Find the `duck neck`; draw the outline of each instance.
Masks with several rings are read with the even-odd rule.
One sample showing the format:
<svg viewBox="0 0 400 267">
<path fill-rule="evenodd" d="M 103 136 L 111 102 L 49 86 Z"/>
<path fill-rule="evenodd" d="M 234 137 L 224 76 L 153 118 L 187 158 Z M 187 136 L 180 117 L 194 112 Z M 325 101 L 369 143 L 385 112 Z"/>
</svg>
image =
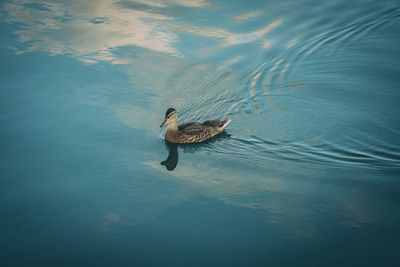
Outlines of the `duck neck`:
<svg viewBox="0 0 400 267">
<path fill-rule="evenodd" d="M 169 124 L 168 130 L 169 129 L 173 131 L 178 131 L 178 120 L 176 119 L 174 120 L 172 120 Z"/>
</svg>

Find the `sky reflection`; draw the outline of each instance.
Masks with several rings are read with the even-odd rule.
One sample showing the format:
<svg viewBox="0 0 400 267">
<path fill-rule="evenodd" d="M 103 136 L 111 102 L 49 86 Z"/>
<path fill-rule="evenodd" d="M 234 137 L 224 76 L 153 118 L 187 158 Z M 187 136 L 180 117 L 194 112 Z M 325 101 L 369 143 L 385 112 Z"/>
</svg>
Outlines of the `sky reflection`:
<svg viewBox="0 0 400 267">
<path fill-rule="evenodd" d="M 209 44 L 206 39 L 213 39 L 219 42 L 219 47 L 231 46 L 256 41 L 281 24 L 281 20 L 270 23 L 260 29 L 244 34 L 232 32 L 224 28 L 196 25 L 185 22 L 171 15 L 164 15 L 159 10 L 155 12 L 151 9 L 138 8 L 138 4 L 161 9 L 173 6 L 182 6 L 186 8 L 201 8 L 206 10 L 212 6 L 205 1 L 196 0 L 188 1 L 173 0 L 169 1 L 127 1 L 117 2 L 112 0 L 92 1 L 81 1 L 77 0 L 56 2 L 41 1 L 18 0 L 2 4 L 4 12 L 3 18 L 8 23 L 19 25 L 14 33 L 18 36 L 20 43 L 13 48 L 17 54 L 35 51 L 45 52 L 54 55 L 66 54 L 86 63 L 108 62 L 114 64 L 125 64 L 130 63 L 129 59 L 119 57 L 117 51 L 121 48 L 131 46 L 144 48 L 178 57 L 182 57 L 189 52 L 179 49 L 179 43 L 189 35 L 194 35 L 205 39 L 199 45 L 198 49 L 207 49 Z M 232 20 L 242 22 L 259 14 L 257 13 L 246 13 Z"/>
<path fill-rule="evenodd" d="M 174 207 L 202 195 L 229 205 L 266 214 L 265 220 L 275 225 L 290 238 L 318 240 L 322 234 L 320 217 L 350 228 L 358 228 L 372 223 L 395 224 L 399 220 L 397 215 L 385 216 L 382 207 L 390 214 L 395 214 L 396 202 L 384 199 L 393 187 L 365 182 L 362 178 L 369 177 L 373 182 L 379 175 L 372 172 L 384 166 L 385 158 L 379 156 L 380 149 L 388 143 L 397 149 L 394 139 L 369 136 L 369 131 L 391 115 L 397 119 L 381 90 L 369 95 L 370 84 L 361 84 L 363 88 L 348 89 L 348 84 L 339 83 L 351 78 L 365 82 L 364 73 L 389 73 L 384 70 L 366 69 L 353 62 L 367 62 L 344 52 L 343 38 L 351 36 L 352 31 L 337 39 L 346 27 L 340 26 L 337 35 L 331 35 L 331 31 L 346 20 L 335 22 L 338 17 L 331 9 L 326 14 L 335 24 L 327 24 L 323 32 L 319 27 L 325 25 L 313 16 L 309 21 L 309 8 L 305 7 L 296 17 L 291 14 L 298 6 L 291 7 L 288 13 L 270 12 L 270 17 L 255 8 L 229 10 L 216 17 L 214 11 L 226 8 L 222 3 L 214 4 L 202 0 L 136 1 L 40 1 L 18 0 L 1 3 L 1 18 L 12 26 L 19 42 L 9 44 L 19 56 L 33 51 L 69 57 L 96 69 L 90 82 L 84 74 L 75 82 L 72 91 L 68 84 L 59 90 L 68 95 L 76 94 L 79 104 L 97 107 L 112 114 L 108 122 L 96 112 L 86 119 L 97 122 L 105 128 L 85 128 L 80 135 L 86 137 L 89 130 L 94 135 L 86 141 L 103 153 L 105 162 L 115 161 L 117 171 L 128 169 L 130 179 L 120 178 L 129 185 L 121 186 L 126 195 L 124 212 L 117 202 L 115 209 L 105 209 L 98 231 L 108 231 L 114 224 L 129 227 L 148 221 L 169 206 Z M 159 126 L 167 108 L 172 106 L 179 110 L 180 121 L 233 118 L 227 130 L 233 138 L 195 149 L 176 149 L 171 155 L 170 172 L 159 162 L 167 157 Z M 389 106 L 387 114 L 382 112 L 382 121 L 370 115 L 356 101 L 365 99 L 364 106 L 370 106 L 369 96 Z M 111 79 L 115 73 L 100 81 L 96 77 L 112 71 L 124 73 L 120 83 Z M 395 149 L 388 149 L 387 158 L 394 166 L 399 161 Z M 99 138 L 100 132 L 117 124 L 119 128 L 110 136 Z M 355 139 L 363 150 L 370 144 L 373 152 L 348 153 L 354 150 Z M 367 72 L 338 75 L 346 68 L 353 71 L 360 69 Z M 130 208 L 133 199 L 137 202 L 142 214 Z M 43 105 L 40 84 L 37 97 L 38 106 Z M 68 109 L 63 116 L 81 118 Z M 283 32 L 279 40 L 271 35 L 278 30 Z M 48 88 L 42 95 L 50 96 L 54 88 Z M 173 194 L 165 191 L 165 184 L 173 188 Z M 103 65 L 115 65 L 103 71 L 99 71 Z M 361 40 L 359 46 L 369 52 L 363 45 L 369 44 Z M 122 141 L 120 134 L 124 131 L 128 137 Z M 372 35 L 370 43 L 381 39 Z M 42 122 L 47 120 L 37 115 L 36 120 Z M 53 61 L 47 71 L 60 62 Z M 297 35 L 303 24 L 305 32 Z M 104 152 L 103 144 L 109 148 L 109 153 Z M 142 207 L 142 203 L 151 203 L 150 207 Z M 366 94 L 358 94 L 358 90 L 366 90 Z M 394 123 L 381 128 L 391 129 Z M 290 28 L 290 18 L 296 27 Z M 106 183 L 114 184 L 114 180 L 108 179 Z M 137 189 L 141 182 L 144 188 Z"/>
</svg>

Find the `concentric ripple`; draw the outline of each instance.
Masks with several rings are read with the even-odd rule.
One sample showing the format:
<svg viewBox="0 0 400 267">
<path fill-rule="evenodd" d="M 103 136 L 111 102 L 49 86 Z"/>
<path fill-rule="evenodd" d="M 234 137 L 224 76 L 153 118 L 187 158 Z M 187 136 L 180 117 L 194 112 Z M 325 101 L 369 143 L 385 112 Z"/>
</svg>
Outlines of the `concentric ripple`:
<svg viewBox="0 0 400 267">
<path fill-rule="evenodd" d="M 273 14 L 271 18 L 258 18 L 258 23 L 265 24 L 262 20 L 279 20 L 283 23 L 261 39 L 236 47 L 226 48 L 226 53 L 213 53 L 208 60 L 194 60 L 176 71 L 164 85 L 168 95 L 163 101 L 178 109 L 181 121 L 231 118 L 232 122 L 226 130 L 232 135 L 228 142 L 216 143 L 197 149 L 232 155 L 232 160 L 243 160 L 261 166 L 272 162 L 289 161 L 338 166 L 350 166 L 355 165 L 369 167 L 389 166 L 398 168 L 400 161 L 399 144 L 396 137 L 400 129 L 392 122 L 398 120 L 387 108 L 368 113 L 368 104 L 372 97 L 382 100 L 376 105 L 388 105 L 393 108 L 394 102 L 375 85 L 369 84 L 367 74 L 377 75 L 385 71 L 384 67 L 372 63 L 380 60 L 369 51 L 382 51 L 388 47 L 380 47 L 380 39 L 397 38 L 387 34 L 399 23 L 400 9 L 397 5 L 383 5 L 376 3 L 357 10 L 347 10 L 343 1 L 314 8 L 309 12 L 323 12 L 327 16 L 306 16 L 304 11 L 293 14 L 289 17 L 278 13 Z M 379 126 L 388 129 L 386 135 L 380 135 L 376 130 Z M 162 141 L 164 132 L 159 130 L 157 134 Z M 163 116 L 157 115 L 154 119 L 161 122 Z M 231 56 L 221 61 L 221 57 L 226 54 Z M 395 98 L 399 97 L 398 92 L 393 92 Z M 354 91 L 354 86 L 358 86 L 360 91 Z M 390 49 L 399 50 L 394 44 Z M 340 11 L 342 16 L 335 16 Z"/>
</svg>

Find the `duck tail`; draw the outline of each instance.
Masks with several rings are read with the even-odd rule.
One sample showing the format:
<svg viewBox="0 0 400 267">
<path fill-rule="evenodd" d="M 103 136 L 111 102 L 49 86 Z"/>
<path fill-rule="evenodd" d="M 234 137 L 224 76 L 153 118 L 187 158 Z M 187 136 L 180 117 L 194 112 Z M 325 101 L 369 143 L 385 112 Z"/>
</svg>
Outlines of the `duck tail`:
<svg viewBox="0 0 400 267">
<path fill-rule="evenodd" d="M 222 125 L 221 129 L 224 129 L 231 121 L 231 120 L 229 117 L 227 120 L 223 121 L 223 125 Z"/>
</svg>

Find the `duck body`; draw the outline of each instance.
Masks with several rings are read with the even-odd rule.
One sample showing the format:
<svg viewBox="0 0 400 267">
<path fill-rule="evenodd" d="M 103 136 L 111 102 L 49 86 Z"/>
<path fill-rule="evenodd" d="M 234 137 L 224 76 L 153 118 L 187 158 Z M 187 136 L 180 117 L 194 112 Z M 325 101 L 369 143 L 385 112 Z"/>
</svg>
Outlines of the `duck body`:
<svg viewBox="0 0 400 267">
<path fill-rule="evenodd" d="M 165 138 L 168 142 L 175 143 L 197 143 L 202 142 L 216 135 L 224 130 L 224 129 L 230 121 L 230 119 L 225 120 L 211 120 L 203 122 L 186 122 L 178 125 L 178 130 L 174 129 L 171 127 L 168 128 L 165 134 Z"/>
<path fill-rule="evenodd" d="M 161 127 L 170 124 L 165 134 L 165 138 L 168 142 L 175 143 L 185 144 L 190 143 L 197 143 L 202 142 L 214 136 L 223 131 L 226 126 L 231 122 L 231 119 L 221 120 L 210 120 L 202 122 L 186 122 L 178 125 L 178 117 L 177 113 L 175 109 L 171 108 L 167 110 L 166 117 Z"/>
</svg>

